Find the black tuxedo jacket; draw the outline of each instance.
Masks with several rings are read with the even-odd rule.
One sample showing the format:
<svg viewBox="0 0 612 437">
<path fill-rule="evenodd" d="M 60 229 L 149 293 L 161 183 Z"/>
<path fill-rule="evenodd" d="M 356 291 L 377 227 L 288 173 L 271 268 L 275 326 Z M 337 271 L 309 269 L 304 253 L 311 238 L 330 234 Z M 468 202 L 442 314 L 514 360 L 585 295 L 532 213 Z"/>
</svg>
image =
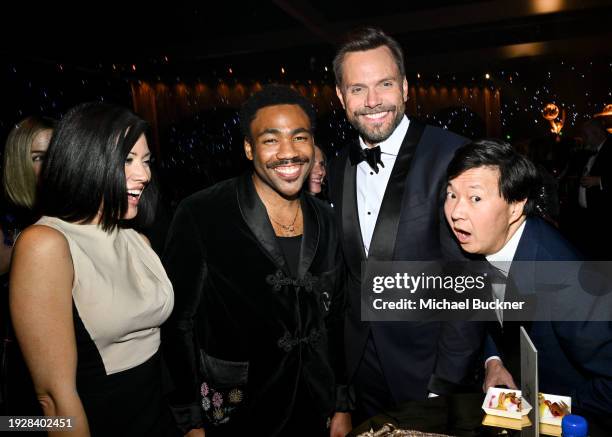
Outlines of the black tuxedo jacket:
<svg viewBox="0 0 612 437">
<path fill-rule="evenodd" d="M 372 335 L 390 391 L 396 402 L 426 398 L 431 377 L 454 383 L 466 383 L 471 375 L 482 343 L 483 327 L 476 323 L 452 323 L 362 322 L 360 313 L 361 262 L 366 261 L 358 217 L 356 194 L 356 168 L 349 159 L 349 146 L 342 150 L 330 167 L 330 195 L 340 230 L 341 241 L 348 272 L 347 292 L 349 299 L 345 338 L 348 372 L 349 377 L 353 376 L 360 362 L 368 336 Z M 456 149 L 468 141 L 464 138 L 447 131 L 411 120 L 389 179 L 371 242 L 368 260 L 409 260 L 464 259 L 443 217 L 443 203 L 447 166 Z"/>
<path fill-rule="evenodd" d="M 587 203 L 587 210 L 596 214 L 602 215 L 601 219 L 605 221 L 604 214 L 609 214 L 612 209 L 612 179 L 612 134 L 608 136 L 597 156 L 588 175 L 601 177 L 601 187 L 597 186 L 586 189 Z"/>
<path fill-rule="evenodd" d="M 205 429 L 216 423 L 215 431 L 225 435 L 245 435 L 255 430 L 268 436 L 276 435 L 293 412 L 298 387 L 310 395 L 313 408 L 322 419 L 336 411 L 345 409 L 344 363 L 342 337 L 345 307 L 342 285 L 344 273 L 337 234 L 330 206 L 313 197 L 301 194 L 304 227 L 297 278 L 291 275 L 264 206 L 256 192 L 250 174 L 218 184 L 191 196 L 179 205 L 168 235 L 163 261 L 174 287 L 175 303 L 173 314 L 162 328 L 162 349 L 174 386 L 168 397 L 176 421 L 183 432 L 203 425 Z"/>
<path fill-rule="evenodd" d="M 612 322 L 564 322 L 527 322 L 526 328 L 538 352 L 540 391 L 547 393 L 571 396 L 573 410 L 605 415 L 612 415 Z M 528 218 L 514 257 L 514 261 L 579 261 L 582 257 L 557 230 L 540 218 Z M 520 353 L 518 327 L 519 322 L 510 322 L 502 331 L 496 321 L 490 331 L 498 349 L 490 354 L 498 353 L 515 378 L 520 375 Z M 515 278 L 517 289 L 533 290 L 537 272 L 517 271 L 512 264 L 509 273 L 509 278 Z M 538 268 L 535 264 L 528 263 L 529 268 Z"/>
</svg>

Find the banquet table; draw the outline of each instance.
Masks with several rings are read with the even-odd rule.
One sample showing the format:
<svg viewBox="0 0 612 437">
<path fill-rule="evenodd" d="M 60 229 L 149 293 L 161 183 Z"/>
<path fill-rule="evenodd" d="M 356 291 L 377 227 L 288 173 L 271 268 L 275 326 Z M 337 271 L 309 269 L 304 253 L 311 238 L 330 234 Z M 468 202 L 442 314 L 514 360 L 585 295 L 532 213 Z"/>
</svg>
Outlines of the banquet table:
<svg viewBox="0 0 612 437">
<path fill-rule="evenodd" d="M 481 407 L 484 399 L 484 393 L 463 393 L 461 394 L 435 397 L 420 401 L 411 401 L 403 403 L 395 408 L 373 417 L 356 426 L 348 436 L 355 437 L 372 429 L 376 431 L 388 423 L 405 430 L 414 431 L 414 435 L 421 433 L 439 434 L 449 436 L 465 437 L 520 436 L 522 432 L 513 430 L 486 426 L 481 424 L 485 414 Z M 596 416 L 580 411 L 572 411 L 583 416 L 588 420 L 590 437 L 612 437 L 612 417 Z"/>
</svg>

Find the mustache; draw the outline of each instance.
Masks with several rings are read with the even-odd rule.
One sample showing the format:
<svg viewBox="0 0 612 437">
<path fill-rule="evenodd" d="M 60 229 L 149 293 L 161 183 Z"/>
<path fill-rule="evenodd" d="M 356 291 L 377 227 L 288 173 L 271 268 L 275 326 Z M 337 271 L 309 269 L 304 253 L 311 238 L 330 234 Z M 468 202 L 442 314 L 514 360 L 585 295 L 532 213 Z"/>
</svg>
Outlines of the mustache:
<svg viewBox="0 0 612 437">
<path fill-rule="evenodd" d="M 397 107 L 394 105 L 386 105 L 388 106 L 383 106 L 375 108 L 370 109 L 368 108 L 363 108 L 356 111 L 354 113 L 355 116 L 367 115 L 372 114 L 389 111 L 393 111 L 393 112 L 397 111 Z"/>
<path fill-rule="evenodd" d="M 273 169 L 280 166 L 284 166 L 294 164 L 306 164 L 310 162 L 309 158 L 305 157 L 295 157 L 293 158 L 280 160 L 270 163 L 266 163 L 266 168 L 271 169 Z"/>
</svg>

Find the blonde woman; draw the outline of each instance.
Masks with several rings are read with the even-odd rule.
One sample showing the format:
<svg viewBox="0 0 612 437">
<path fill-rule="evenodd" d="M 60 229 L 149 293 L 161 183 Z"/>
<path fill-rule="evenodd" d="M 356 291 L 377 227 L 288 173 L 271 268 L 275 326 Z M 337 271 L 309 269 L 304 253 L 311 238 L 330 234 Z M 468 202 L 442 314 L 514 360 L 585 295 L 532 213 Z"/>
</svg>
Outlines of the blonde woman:
<svg viewBox="0 0 612 437">
<path fill-rule="evenodd" d="M 38 117 L 28 117 L 16 125 L 10 132 L 5 146 L 3 172 L 3 187 L 8 201 L 17 206 L 31 210 L 34 205 L 36 190 L 37 178 L 40 173 L 53 130 L 54 120 Z"/>
<path fill-rule="evenodd" d="M 0 331 L 0 411 L 6 414 L 40 414 L 30 379 L 15 341 L 8 312 L 8 274 L 14 241 L 21 230 L 35 221 L 37 217 L 33 211 L 38 179 L 55 124 L 55 120 L 33 116 L 20 121 L 10 132 L 5 143 L 2 171 L 2 183 L 5 201 L 0 202 L 0 287 L 1 298 L 0 303 Z"/>
</svg>

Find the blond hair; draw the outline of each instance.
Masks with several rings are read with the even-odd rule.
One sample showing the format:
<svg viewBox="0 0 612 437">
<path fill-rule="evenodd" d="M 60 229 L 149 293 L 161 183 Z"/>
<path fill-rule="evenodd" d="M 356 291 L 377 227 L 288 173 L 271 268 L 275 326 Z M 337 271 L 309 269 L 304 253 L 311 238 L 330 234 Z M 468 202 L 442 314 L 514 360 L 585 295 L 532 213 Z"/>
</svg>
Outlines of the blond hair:
<svg viewBox="0 0 612 437">
<path fill-rule="evenodd" d="M 18 206 L 24 207 L 29 209 L 33 208 L 35 199 L 37 182 L 33 167 L 31 156 L 31 146 L 36 137 L 40 132 L 54 128 L 54 123 L 50 120 L 39 117 L 28 117 L 20 122 L 13 128 L 9 134 L 5 145 L 3 165 L 3 188 L 8 200 Z"/>
</svg>

